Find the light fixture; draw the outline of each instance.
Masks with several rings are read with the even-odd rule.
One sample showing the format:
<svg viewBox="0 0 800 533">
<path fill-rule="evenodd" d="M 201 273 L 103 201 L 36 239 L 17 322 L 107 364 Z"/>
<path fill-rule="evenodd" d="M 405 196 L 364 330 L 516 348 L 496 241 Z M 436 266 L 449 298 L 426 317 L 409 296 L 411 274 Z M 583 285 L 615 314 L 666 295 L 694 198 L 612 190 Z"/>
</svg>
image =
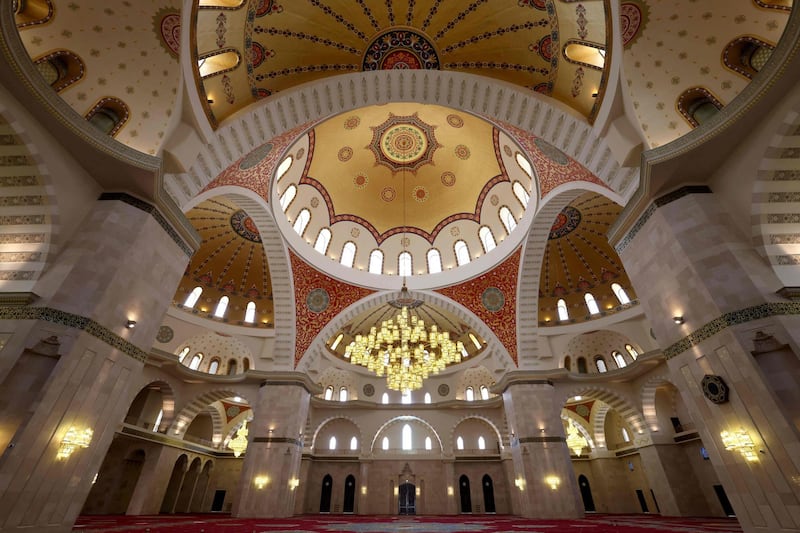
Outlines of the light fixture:
<svg viewBox="0 0 800 533">
<path fill-rule="evenodd" d="M 133 329 L 136 325 L 138 323 L 134 320 L 127 320 L 126 324 L 126 328 L 129 329 Z"/>
<path fill-rule="evenodd" d="M 62 440 L 58 450 L 56 458 L 60 460 L 69 458 L 71 454 L 79 448 L 88 448 L 91 442 L 93 435 L 93 430 L 88 428 L 81 430 L 73 426 L 71 426 L 67 431 Z"/>
<path fill-rule="evenodd" d="M 579 432 L 574 422 L 570 420 L 568 425 L 566 443 L 576 456 L 580 457 L 584 447 L 587 445 L 587 441 Z"/>
<path fill-rule="evenodd" d="M 545 477 L 544 482 L 553 490 L 557 490 L 560 484 L 560 479 L 559 477 L 554 475 L 550 475 L 550 476 Z"/>
<path fill-rule="evenodd" d="M 262 490 L 266 487 L 265 486 L 269 483 L 269 477 L 267 476 L 258 476 L 254 478 L 254 483 L 257 489 Z"/>
<path fill-rule="evenodd" d="M 514 482 L 515 486 L 521 491 L 524 491 L 526 483 L 525 479 L 521 477 L 517 477 Z"/>
<path fill-rule="evenodd" d="M 299 485 L 301 481 L 297 478 L 293 478 L 289 480 L 289 485 L 290 491 L 294 491 Z"/>
<path fill-rule="evenodd" d="M 755 450 L 755 444 L 749 434 L 742 428 L 737 431 L 733 432 L 724 431 L 719 433 L 726 450 L 739 452 L 747 461 L 752 462 L 758 461 L 758 456 Z"/>
<path fill-rule="evenodd" d="M 673 322 L 674 320 L 675 324 L 681 325 L 684 324 L 685 320 L 683 316 L 681 315 L 677 315 L 673 317 Z"/>
<path fill-rule="evenodd" d="M 245 420 L 240 428 L 238 429 L 235 437 L 229 441 L 228 446 L 234 452 L 234 456 L 238 458 L 247 448 L 248 443 L 247 438 L 249 431 L 247 428 L 247 420 Z"/>
<path fill-rule="evenodd" d="M 452 486 L 448 486 L 447 491 L 448 496 L 453 496 L 454 494 L 454 489 Z"/>
</svg>

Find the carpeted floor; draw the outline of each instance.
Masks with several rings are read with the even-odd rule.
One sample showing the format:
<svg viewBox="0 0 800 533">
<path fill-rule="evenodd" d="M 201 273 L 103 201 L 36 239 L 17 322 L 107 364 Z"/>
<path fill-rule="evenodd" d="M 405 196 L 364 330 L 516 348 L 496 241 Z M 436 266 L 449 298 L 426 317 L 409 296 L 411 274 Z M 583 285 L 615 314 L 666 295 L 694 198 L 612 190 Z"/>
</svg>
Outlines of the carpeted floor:
<svg viewBox="0 0 800 533">
<path fill-rule="evenodd" d="M 648 515 L 590 515 L 580 520 L 532 520 L 506 515 L 482 515 L 401 517 L 393 516 L 306 515 L 283 519 L 239 519 L 224 515 L 194 515 L 124 516 L 80 516 L 73 531 L 82 532 L 212 533 L 216 532 L 237 533 L 438 533 L 552 533 L 561 532 L 584 533 L 636 533 L 659 532 L 708 533 L 740 533 L 741 529 L 735 519 L 711 518 L 672 518 Z"/>
</svg>

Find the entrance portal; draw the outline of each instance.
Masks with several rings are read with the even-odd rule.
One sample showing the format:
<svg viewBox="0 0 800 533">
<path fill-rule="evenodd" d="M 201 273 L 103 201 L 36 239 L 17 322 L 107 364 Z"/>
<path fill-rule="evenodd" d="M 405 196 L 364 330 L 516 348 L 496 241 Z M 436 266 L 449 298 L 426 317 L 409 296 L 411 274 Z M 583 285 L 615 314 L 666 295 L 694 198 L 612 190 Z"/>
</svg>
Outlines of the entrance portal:
<svg viewBox="0 0 800 533">
<path fill-rule="evenodd" d="M 580 491 L 584 506 L 586 512 L 594 512 L 596 510 L 590 486 L 588 479 L 585 475 L 579 475 L 578 482 Z"/>
<path fill-rule="evenodd" d="M 414 515 L 416 511 L 415 504 L 416 488 L 414 484 L 410 483 L 402 483 L 399 487 L 399 515 Z"/>
<path fill-rule="evenodd" d="M 466 475 L 462 475 L 459 480 L 460 494 L 460 503 L 461 501 L 460 512 L 463 513 L 472 513 L 471 499 L 470 490 L 470 485 L 468 477 Z"/>
<path fill-rule="evenodd" d="M 320 507 L 320 513 L 330 513 L 331 507 L 332 483 L 332 478 L 328 473 L 323 479 L 321 490 Z"/>
</svg>

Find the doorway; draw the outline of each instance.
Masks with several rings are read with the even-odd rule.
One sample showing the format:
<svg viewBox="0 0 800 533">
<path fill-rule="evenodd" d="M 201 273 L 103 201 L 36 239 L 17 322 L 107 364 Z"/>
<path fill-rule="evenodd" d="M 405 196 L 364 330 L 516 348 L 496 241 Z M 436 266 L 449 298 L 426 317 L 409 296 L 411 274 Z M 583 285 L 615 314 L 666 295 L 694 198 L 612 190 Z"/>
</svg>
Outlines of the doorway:
<svg viewBox="0 0 800 533">
<path fill-rule="evenodd" d="M 472 513 L 471 497 L 470 492 L 470 483 L 468 478 L 466 475 L 462 475 L 459 480 L 460 500 L 461 505 L 460 510 L 461 513 Z"/>
<path fill-rule="evenodd" d="M 722 485 L 714 485 L 713 487 L 716 494 L 726 516 L 731 517 L 735 517 L 735 512 L 728 498 Z"/>
<path fill-rule="evenodd" d="M 319 513 L 330 513 L 331 506 L 332 484 L 332 477 L 328 474 L 323 478 L 321 490 L 320 507 Z"/>
<path fill-rule="evenodd" d="M 354 475 L 348 475 L 345 481 L 344 497 L 343 508 L 343 513 L 354 513 L 355 489 L 356 481 Z"/>
<path fill-rule="evenodd" d="M 493 483 L 492 478 L 487 474 L 483 476 L 482 481 L 484 504 L 484 509 L 486 513 L 495 513 L 496 511 L 494 496 Z"/>
<path fill-rule="evenodd" d="M 398 493 L 399 501 L 399 515 L 415 515 L 415 504 L 416 488 L 414 484 L 408 482 L 400 484 Z"/>
<path fill-rule="evenodd" d="M 595 512 L 596 510 L 592 494 L 590 485 L 588 479 L 585 475 L 579 475 L 578 482 L 580 491 L 584 506 L 586 512 Z"/>
<path fill-rule="evenodd" d="M 649 513 L 649 509 L 646 500 L 645 496 L 642 490 L 638 489 L 636 489 L 636 493 L 641 509 L 643 513 Z"/>
</svg>

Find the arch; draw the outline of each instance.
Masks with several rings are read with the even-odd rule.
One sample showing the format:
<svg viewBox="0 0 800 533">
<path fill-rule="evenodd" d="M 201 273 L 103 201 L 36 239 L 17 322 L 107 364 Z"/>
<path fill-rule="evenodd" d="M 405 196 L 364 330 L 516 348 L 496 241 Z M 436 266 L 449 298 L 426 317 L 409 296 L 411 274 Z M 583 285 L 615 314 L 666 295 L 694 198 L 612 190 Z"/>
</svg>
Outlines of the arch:
<svg viewBox="0 0 800 533">
<path fill-rule="evenodd" d="M 229 302 L 229 296 L 222 296 L 219 300 L 214 313 L 214 317 L 220 318 L 224 318 Z"/>
<path fill-rule="evenodd" d="M 308 225 L 311 219 L 311 215 L 309 209 L 303 208 L 298 214 L 294 222 L 293 227 L 294 231 L 300 236 L 303 236 Z"/>
<path fill-rule="evenodd" d="M 355 419 L 351 417 L 342 415 L 328 417 L 321 421 L 316 427 L 311 437 L 310 447 L 315 450 L 317 446 L 317 438 L 322 430 L 331 423 L 340 420 L 346 421 L 352 424 L 356 431 L 355 436 L 360 444 L 363 442 L 363 432 L 361 427 Z"/>
<path fill-rule="evenodd" d="M 377 430 L 374 435 L 370 444 L 370 452 L 374 451 L 379 435 L 381 435 L 386 428 L 392 425 L 413 420 L 422 424 L 435 436 L 439 445 L 439 450 L 443 451 L 443 445 L 439 434 L 431 424 L 425 420 L 416 416 L 404 415 L 400 416 L 394 417 L 383 423 Z"/>
<path fill-rule="evenodd" d="M 122 128 L 127 122 L 130 116 L 130 112 L 128 106 L 123 101 L 117 98 L 108 96 L 100 99 L 85 115 L 86 120 L 107 135 L 114 137 Z"/>
<path fill-rule="evenodd" d="M 34 61 L 38 69 L 45 79 L 56 92 L 62 91 L 80 80 L 84 77 L 86 68 L 84 62 L 78 55 L 71 51 L 67 50 L 56 50 L 38 58 Z"/>
<path fill-rule="evenodd" d="M 146 401 L 146 398 L 142 398 L 143 393 L 149 390 L 156 390 L 160 392 L 161 398 L 161 403 L 160 408 L 162 415 L 157 428 L 158 432 L 162 432 L 173 422 L 175 415 L 175 395 L 174 390 L 171 384 L 163 380 L 156 380 L 148 382 L 141 386 L 131 398 L 125 421 L 128 422 L 129 417 L 136 416 L 136 420 L 131 420 L 129 423 L 139 426 L 146 422 L 152 422 L 154 425 L 156 419 L 150 420 L 148 414 L 145 410 L 146 406 L 142 405 L 138 413 L 131 412 L 137 408 L 133 404 L 139 399 Z M 145 415 L 146 420 L 142 420 L 141 414 Z M 149 425 L 149 429 L 153 429 L 153 425 Z M 151 411 L 155 412 L 155 408 Z"/>
<path fill-rule="evenodd" d="M 316 251 L 322 254 L 326 254 L 332 235 L 330 229 L 326 227 L 320 229 L 317 237 L 315 241 L 314 247 Z"/>
<path fill-rule="evenodd" d="M 649 436 L 643 415 L 636 407 L 636 401 L 632 400 L 621 393 L 601 386 L 580 386 L 561 389 L 559 397 L 560 405 L 566 404 L 568 398 L 578 396 L 600 400 L 606 406 L 596 406 L 593 410 L 593 415 L 594 440 L 598 447 L 605 447 L 604 427 L 605 415 L 610 407 L 615 409 L 621 417 L 633 430 L 636 435 L 640 438 Z"/>
<path fill-rule="evenodd" d="M 463 240 L 460 239 L 454 242 L 454 252 L 456 260 L 458 266 L 463 266 L 469 263 L 471 259 L 469 249 L 467 243 Z"/>
<path fill-rule="evenodd" d="M 722 109 L 723 105 L 719 99 L 710 91 L 704 87 L 698 87 L 688 88 L 680 94 L 676 103 L 679 112 L 687 121 L 693 127 L 697 127 L 714 117 Z"/>
<path fill-rule="evenodd" d="M 169 425 L 167 433 L 171 436 L 182 438 L 191 421 L 202 411 L 216 401 L 231 397 L 242 397 L 252 409 L 252 402 L 241 392 L 230 389 L 216 389 L 201 393 L 188 402 L 178 413 Z M 162 422 L 162 427 L 166 424 Z"/>
<path fill-rule="evenodd" d="M 606 51 L 604 46 L 600 44 L 582 40 L 568 39 L 563 46 L 562 51 L 563 56 L 568 62 L 596 70 L 602 70 L 605 65 L 605 59 Z"/>
<path fill-rule="evenodd" d="M 197 65 L 199 77 L 203 79 L 208 78 L 229 72 L 237 68 L 241 63 L 241 55 L 237 49 L 230 47 L 203 54 L 198 56 Z"/>
<path fill-rule="evenodd" d="M 437 249 L 433 248 L 428 251 L 426 255 L 428 270 L 429 273 L 440 273 L 442 270 L 441 254 Z"/>
<path fill-rule="evenodd" d="M 353 268 L 357 249 L 355 244 L 351 241 L 346 241 L 343 246 L 342 251 L 340 258 L 340 263 L 346 267 Z"/>
<path fill-rule="evenodd" d="M 374 249 L 370 254 L 368 272 L 375 274 L 383 274 L 383 252 L 378 249 Z"/>
<path fill-rule="evenodd" d="M 654 376 L 649 379 L 642 385 L 641 392 L 641 400 L 643 416 L 646 423 L 651 432 L 661 431 L 663 429 L 659 421 L 656 406 L 656 393 L 658 389 L 665 386 L 669 386 L 677 392 L 677 387 L 665 376 Z"/>
<path fill-rule="evenodd" d="M 450 430 L 450 441 L 453 442 L 453 437 L 456 433 L 458 426 L 462 424 L 465 421 L 472 419 L 476 419 L 487 424 L 496 437 L 496 441 L 502 450 L 505 445 L 502 435 L 496 423 L 486 416 L 475 414 L 467 414 L 458 419 Z"/>
<path fill-rule="evenodd" d="M 174 464 L 172 473 L 163 497 L 160 509 L 160 513 L 174 513 L 180 490 L 185 474 L 188 469 L 188 458 L 187 454 L 181 454 L 176 460 Z"/>
<path fill-rule="evenodd" d="M 27 0 L 24 2 L 18 2 L 15 14 L 15 20 L 17 28 L 21 30 L 29 27 L 46 23 L 52 19 L 54 12 L 54 8 L 52 0 Z"/>
<path fill-rule="evenodd" d="M 482 226 L 479 230 L 479 236 L 485 253 L 488 253 L 496 247 L 496 242 L 492 233 L 491 229 L 487 226 Z"/>
<path fill-rule="evenodd" d="M 406 251 L 402 251 L 398 256 L 398 269 L 397 271 L 399 276 L 408 277 L 413 275 L 413 259 L 411 254 Z"/>
</svg>

